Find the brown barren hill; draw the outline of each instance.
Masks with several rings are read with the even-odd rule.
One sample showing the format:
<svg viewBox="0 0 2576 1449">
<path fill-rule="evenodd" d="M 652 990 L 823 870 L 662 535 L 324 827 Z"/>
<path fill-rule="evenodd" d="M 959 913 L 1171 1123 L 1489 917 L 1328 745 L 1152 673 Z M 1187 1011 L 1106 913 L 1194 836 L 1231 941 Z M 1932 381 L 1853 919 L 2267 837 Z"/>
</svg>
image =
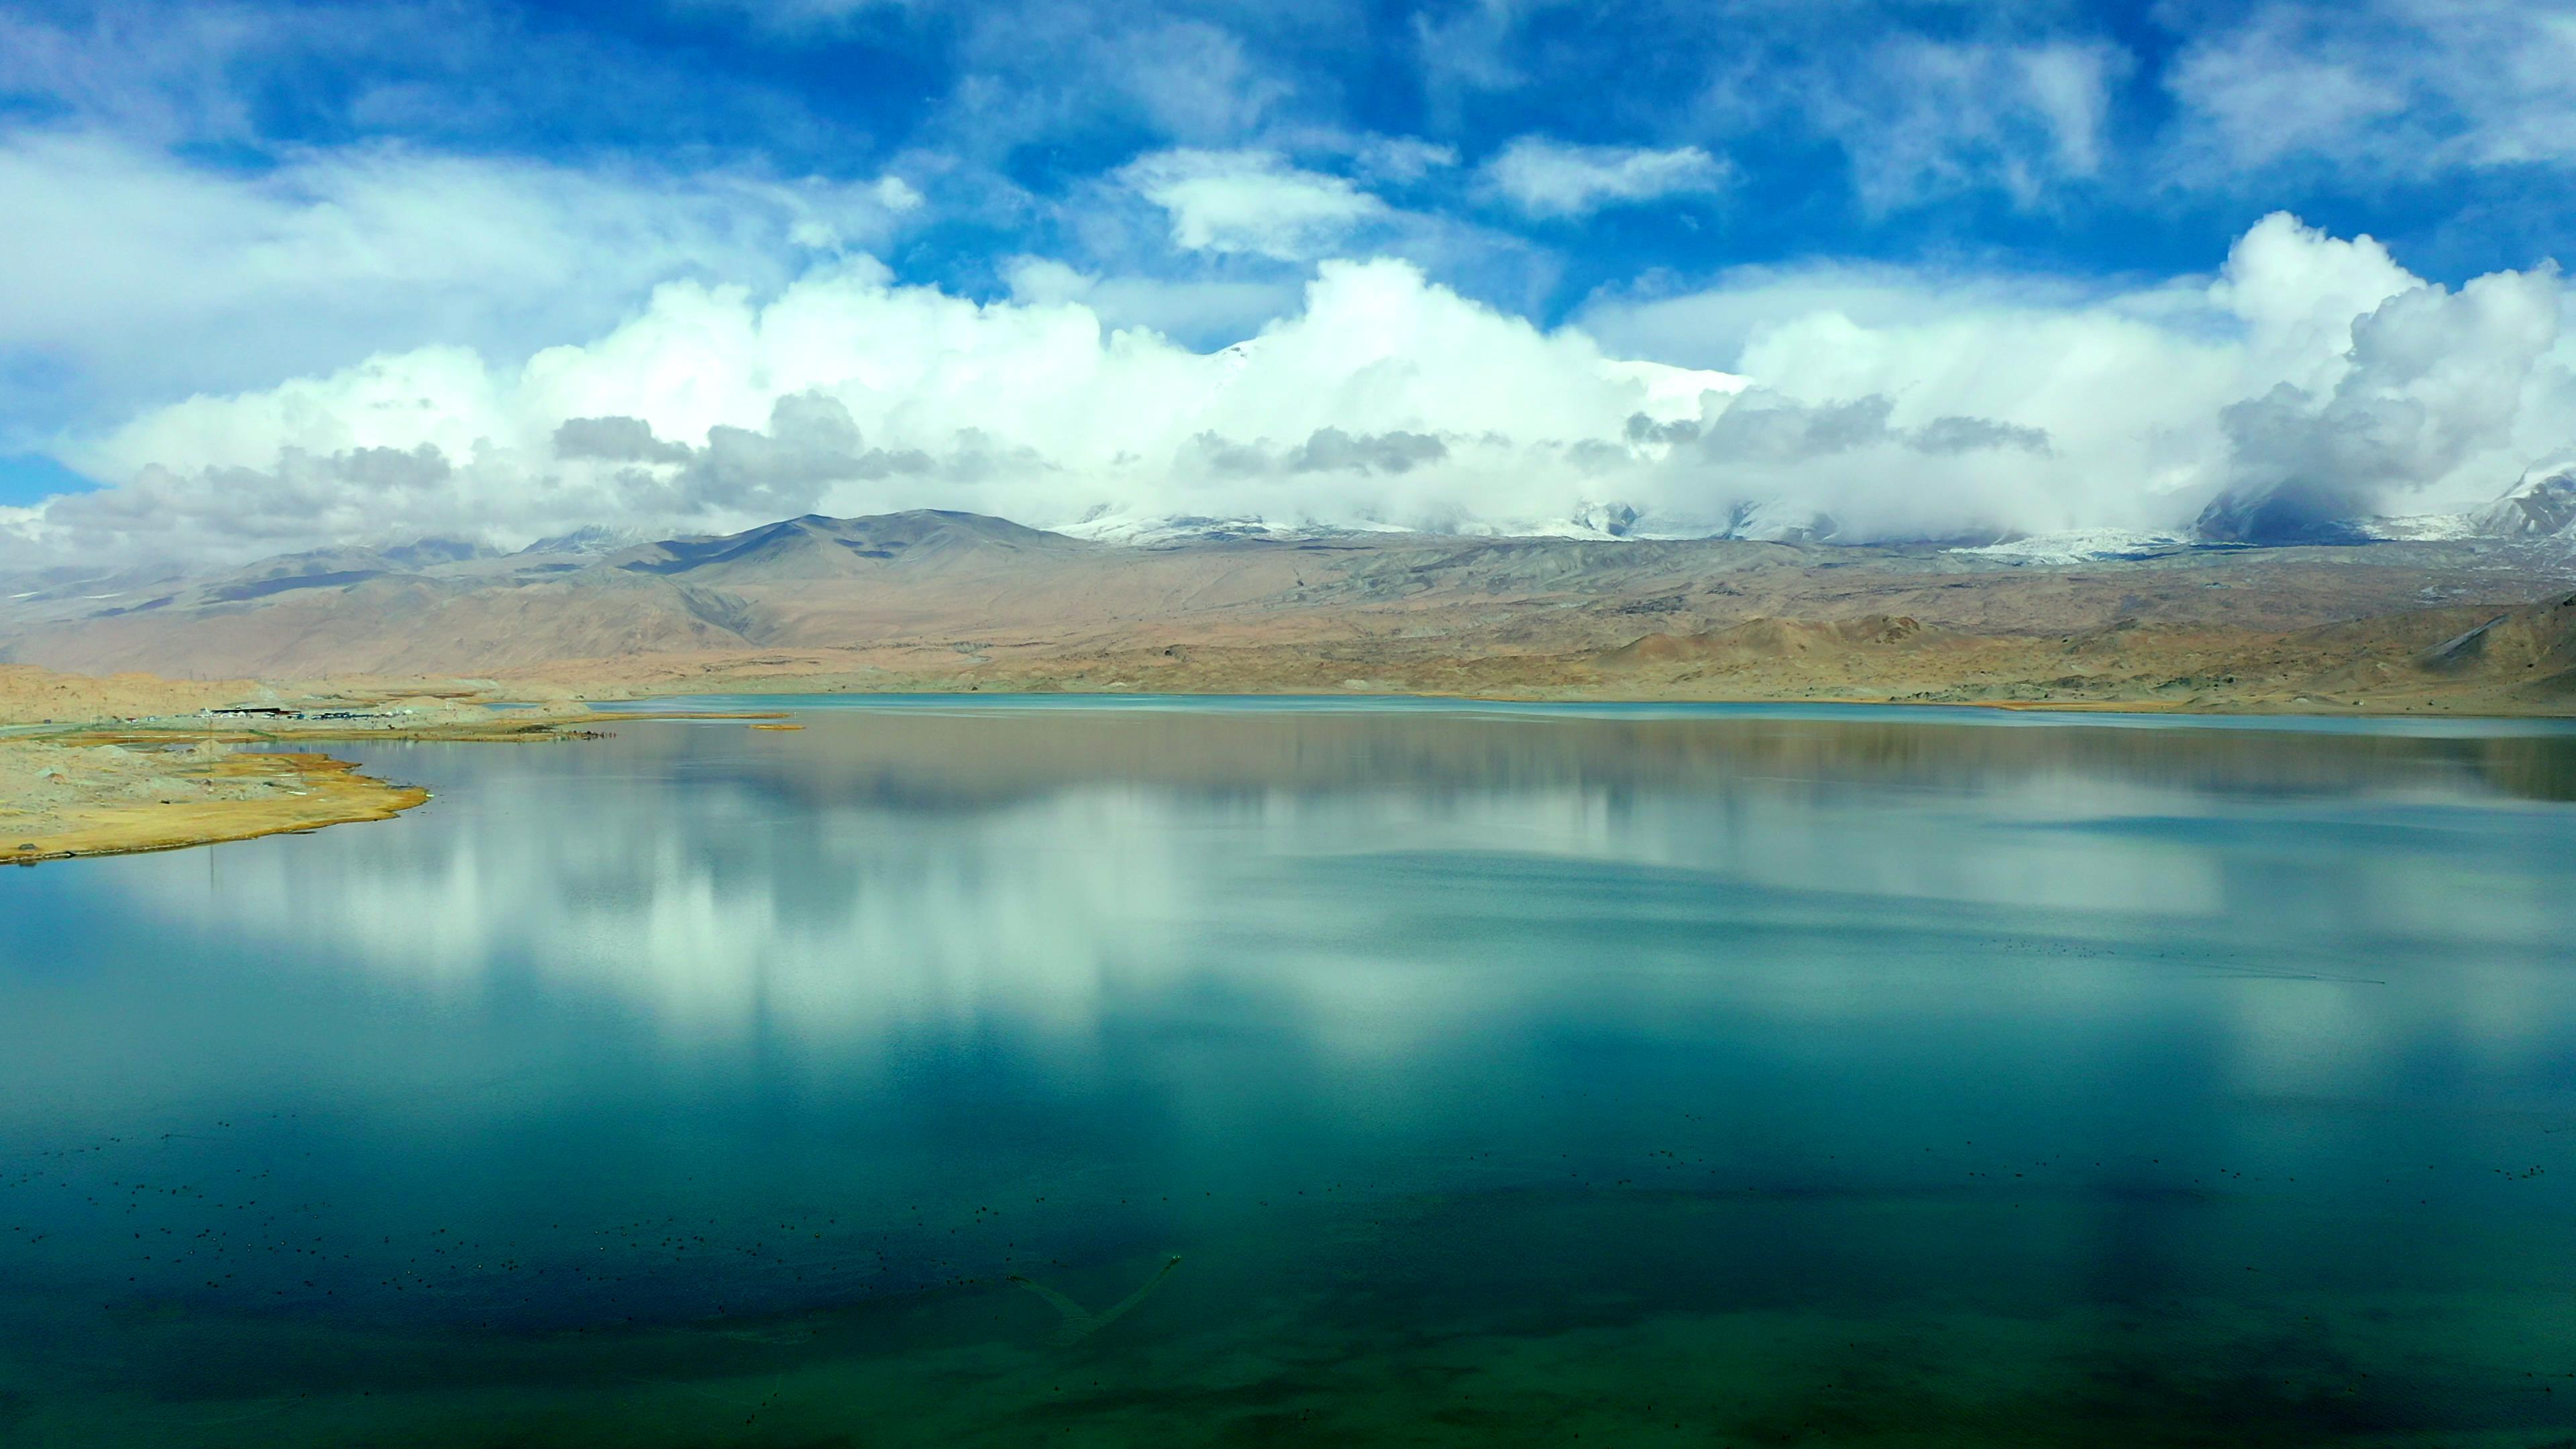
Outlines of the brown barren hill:
<svg viewBox="0 0 2576 1449">
<path fill-rule="evenodd" d="M 2540 698 L 2576 697 L 2576 592 L 2497 616 L 2426 651 L 2415 661 L 2423 672 L 2442 678 L 2478 678 Z"/>
<path fill-rule="evenodd" d="M 1974 634 L 1924 628 L 1903 617 L 1870 616 L 1844 621 L 1761 620 L 1687 637 L 1651 633 L 1598 656 L 1601 669 L 1632 691 L 1683 697 L 1748 699 L 1827 698 L 1921 702 L 2118 706 L 2224 712 L 2367 712 L 2562 713 L 2576 702 L 2576 600 L 2571 596 L 2503 612 L 2454 609 L 2409 610 L 2291 631 L 2127 622 L 2058 635 Z"/>
<path fill-rule="evenodd" d="M 1678 637 L 1661 633 L 1649 634 L 1602 655 L 1602 663 L 1613 668 L 1652 664 L 1709 663 L 1738 666 L 1757 662 L 1841 655 L 1854 651 L 1934 648 L 1957 641 L 1943 631 L 1928 628 L 1912 617 L 1869 614 L 1853 619 L 1816 621 L 1758 618 L 1724 629 Z"/>
<path fill-rule="evenodd" d="M 1830 699 L 2245 710 L 2568 712 L 2552 625 L 2529 601 L 2564 596 L 2576 559 L 2563 548 L 2479 539 L 2345 547 L 2171 548 L 2050 564 L 1926 544 L 1849 546 L 1706 539 L 1498 538 L 1412 533 L 1224 531 L 1168 543 L 1104 544 L 967 513 L 922 511 L 857 518 L 802 517 L 718 537 L 672 539 L 606 553 L 397 557 L 398 549 L 290 556 L 201 578 L 164 578 L 117 593 L 63 586 L 0 598 L 0 658 L 92 674 L 119 668 L 243 678 L 472 674 L 514 689 L 595 695 L 767 690 L 1464 694 L 1531 698 Z"/>
<path fill-rule="evenodd" d="M 17 664 L 0 664 L 0 724 L 74 724 L 189 711 L 231 702 L 256 692 L 258 684 L 242 679 L 211 681 L 174 680 L 143 673 L 124 673 L 100 677 Z"/>
</svg>

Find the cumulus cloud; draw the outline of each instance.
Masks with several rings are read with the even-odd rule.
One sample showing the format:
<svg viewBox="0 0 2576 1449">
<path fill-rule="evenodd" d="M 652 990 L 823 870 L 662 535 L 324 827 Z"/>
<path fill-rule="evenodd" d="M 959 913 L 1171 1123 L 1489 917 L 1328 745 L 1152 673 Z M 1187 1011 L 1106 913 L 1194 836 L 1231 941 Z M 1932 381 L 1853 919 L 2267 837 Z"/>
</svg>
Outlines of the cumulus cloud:
<svg viewBox="0 0 2576 1449">
<path fill-rule="evenodd" d="M 1401 473 L 1448 458 L 1448 449 L 1440 439 L 1419 433 L 1400 431 L 1354 436 L 1334 427 L 1319 428 L 1286 459 L 1291 472 L 1339 471 Z"/>
<path fill-rule="evenodd" d="M 58 499 L 38 517 L 45 535 L 67 550 L 223 558 L 350 540 L 375 542 L 430 536 L 490 538 L 497 522 L 511 543 L 548 520 L 571 527 L 645 520 L 678 532 L 710 518 L 732 524 L 808 514 L 838 490 L 915 485 L 935 490 L 968 485 L 1006 467 L 1044 471 L 1045 460 L 968 430 L 951 437 L 943 454 L 869 446 L 845 405 L 827 393 L 807 392 L 775 398 L 764 426 L 712 425 L 701 445 L 664 439 L 644 419 L 628 416 L 567 417 L 542 449 L 502 449 L 485 439 L 453 454 L 426 440 L 408 447 L 361 445 L 328 452 L 287 444 L 266 464 L 229 463 L 188 470 L 146 465 L 124 486 Z"/>
<path fill-rule="evenodd" d="M 1138 273 L 1102 274 L 1084 271 L 1058 259 L 1024 255 L 1007 259 L 1001 270 L 1013 301 L 1033 305 L 1081 304 L 1111 330 L 1144 328 L 1173 337 L 1220 346 L 1254 334 L 1269 321 L 1294 312 L 1302 294 L 1302 279 L 1292 274 L 1260 278 L 1221 276 L 1164 276 Z"/>
<path fill-rule="evenodd" d="M 1266 438 L 1239 442 L 1210 431 L 1191 438 L 1179 458 L 1184 471 L 1234 479 L 1313 473 L 1403 474 L 1415 468 L 1445 461 L 1451 454 L 1447 443 L 1437 436 L 1400 430 L 1354 435 L 1336 427 L 1322 427 L 1292 448 L 1279 451 Z"/>
<path fill-rule="evenodd" d="M 587 417 L 567 419 L 555 428 L 552 443 L 557 458 L 617 462 L 685 462 L 692 454 L 685 444 L 665 442 L 654 435 L 650 425 L 638 417 Z"/>
<path fill-rule="evenodd" d="M 2230 487 L 2203 519 L 2205 533 L 2262 542 L 2330 535 L 2346 521 L 2387 499 L 2449 475 L 2472 455 L 2509 445 L 2537 366 L 2558 339 L 2561 296 L 2555 271 L 2481 276 L 2455 294 L 2436 284 L 2403 290 L 2351 324 L 2344 374 L 2323 397 L 2286 381 L 2255 398 L 2229 405 L 2220 414 L 2233 454 Z"/>
<path fill-rule="evenodd" d="M 1631 436 L 1646 433 L 1667 442 L 1696 441 L 1712 459 L 1797 463 L 1863 448 L 1893 447 L 1938 456 L 2004 448 L 2044 456 L 2050 449 L 2046 430 L 1987 419 L 1950 415 L 1933 418 L 1915 428 L 1891 427 L 1895 401 L 1879 394 L 1828 404 L 1806 404 L 1755 387 L 1742 393 L 1704 428 L 1683 421 L 1655 426 L 1641 415 L 1631 420 Z"/>
<path fill-rule="evenodd" d="M 847 406 L 827 393 L 811 392 L 777 398 L 766 430 L 718 424 L 710 428 L 704 448 L 684 449 L 684 466 L 671 481 L 669 505 L 673 512 L 782 517 L 811 512 L 834 485 L 930 475 L 938 469 L 932 457 L 919 449 L 886 450 L 867 446 Z"/>
<path fill-rule="evenodd" d="M 722 531 L 805 510 L 850 513 L 919 506 L 973 507 L 1042 524 L 1070 522 L 1102 505 L 1169 512 L 1257 512 L 1286 519 L 1417 521 L 1468 513 L 1555 518 L 1575 502 L 1580 474 L 1562 455 L 1571 440 L 1616 439 L 1629 416 L 1696 417 L 1702 391 L 1732 389 L 1732 377 L 1608 358 L 1581 332 L 1551 332 L 1438 286 L 1403 262 L 1327 262 L 1294 313 L 1238 347 L 1198 354 L 1146 330 L 1111 330 L 1081 301 L 977 303 L 930 287 L 896 285 L 880 266 L 857 261 L 816 272 L 764 302 L 743 288 L 668 284 L 640 316 L 586 345 L 549 348 L 512 368 L 463 349 L 419 349 L 253 393 L 195 399 L 152 412 L 84 447 L 80 462 L 124 485 L 57 504 L 20 530 L 70 548 L 106 549 L 119 526 L 209 550 L 271 548 L 296 521 L 320 536 L 470 532 L 507 545 L 601 521 L 680 531 Z M 445 460 L 442 486 L 373 496 L 357 476 L 316 465 L 386 448 Z M 326 501 L 313 490 L 335 478 L 342 493 Z"/>
<path fill-rule="evenodd" d="M 2345 369 L 2354 321 L 2390 299 L 2424 284 L 2370 235 L 2340 240 L 2278 212 L 2255 225 L 2232 246 L 2220 277 L 2209 290 L 2209 301 L 2243 323 L 2248 373 L 2307 389 L 2331 388 Z"/>
<path fill-rule="evenodd" d="M 848 514 L 921 506 L 972 508 L 1047 527 L 1110 511 L 1486 529 L 1563 528 L 1580 515 L 1632 533 L 1825 529 L 1845 540 L 2191 525 L 2279 535 L 2314 516 L 2469 505 L 2502 490 L 2534 459 L 2576 448 L 2576 354 L 2558 322 L 2569 292 L 2554 271 L 2501 272 L 2450 290 L 2415 277 L 2370 238 L 2337 239 L 2278 215 L 2249 230 L 2217 273 L 2117 291 L 2013 276 L 1821 269 L 1724 274 L 1696 293 L 1596 297 L 1574 325 L 1551 330 L 1442 286 L 1398 260 L 1324 262 L 1288 311 L 1239 345 L 1203 352 L 1103 318 L 1100 279 L 1033 258 L 1015 272 L 1013 299 L 981 302 L 896 279 L 866 258 L 821 266 L 776 293 L 677 281 L 621 326 L 515 363 L 461 347 L 415 348 L 265 389 L 159 407 L 66 451 L 67 460 L 118 485 L 0 522 L 25 547 L 275 552 L 280 543 L 467 532 L 505 546 L 591 524 L 713 533 L 806 511 Z"/>
<path fill-rule="evenodd" d="M 474 531 L 455 506 L 476 481 L 436 446 L 424 443 L 409 447 L 361 446 L 325 453 L 286 445 L 261 465 L 220 464 L 187 470 L 147 464 L 122 486 L 58 499 L 42 510 L 26 511 L 53 553 L 75 559 L 133 553 L 183 559 L 242 557 L 351 540 L 390 542 L 394 533 L 407 537 Z"/>
<path fill-rule="evenodd" d="M 1530 217 L 1577 218 L 1609 206 L 1630 205 L 1676 195 L 1719 191 L 1729 174 L 1725 163 L 1695 145 L 1663 150 L 1632 147 L 1573 145 L 1538 136 L 1514 139 L 1481 168 L 1482 179 L 1491 190 Z"/>
<path fill-rule="evenodd" d="M 1687 498 L 1696 517 L 1740 536 L 1826 538 L 1860 542 L 1878 538 L 1989 539 L 2014 531 L 2047 505 L 2047 494 L 2069 486 L 2050 466 L 2052 447 L 2044 429 L 1982 417 L 1943 414 L 1904 424 L 1897 400 L 1882 394 L 1812 403 L 1754 386 L 1705 411 L 1701 423 L 1630 419 L 1629 439 L 1668 445 L 1657 471 L 1665 491 L 1642 495 L 1669 510 L 1673 497 Z"/>
<path fill-rule="evenodd" d="M 1856 532 L 2183 528 L 2217 499 L 2234 500 L 2210 518 L 2223 532 L 2233 505 L 2279 495 L 2281 518 L 2309 506 L 2343 515 L 2462 507 L 2498 493 L 2532 461 L 2576 441 L 2576 360 L 2557 322 L 2570 297 L 2555 272 L 2495 273 L 2453 295 L 2408 273 L 2371 239 L 2338 240 L 2278 214 L 2250 229 L 2217 277 L 2116 292 L 1932 273 L 1752 271 L 1699 293 L 1596 299 L 1581 321 L 1608 346 L 1633 353 L 1722 362 L 1762 385 L 1748 402 L 1781 397 L 1819 409 L 1889 399 L 1886 427 L 1912 440 L 1910 460 L 1873 435 L 1865 447 L 1804 450 L 1793 466 L 1742 459 L 1730 487 L 1756 497 L 1788 497 L 1833 514 Z M 1774 429 L 1845 426 L 1867 419 L 1825 414 L 1764 423 Z M 1979 444 L 1933 457 L 1924 443 Z"/>
</svg>

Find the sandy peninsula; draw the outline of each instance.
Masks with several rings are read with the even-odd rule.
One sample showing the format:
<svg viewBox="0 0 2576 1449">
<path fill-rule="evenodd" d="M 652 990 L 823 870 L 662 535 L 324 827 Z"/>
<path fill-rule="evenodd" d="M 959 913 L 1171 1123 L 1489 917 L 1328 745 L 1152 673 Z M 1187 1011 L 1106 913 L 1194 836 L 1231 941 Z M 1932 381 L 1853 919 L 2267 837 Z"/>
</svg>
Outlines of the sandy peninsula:
<svg viewBox="0 0 2576 1449">
<path fill-rule="evenodd" d="M 77 856 L 132 853 L 314 829 L 333 824 L 387 819 L 430 798 L 427 790 L 368 777 L 349 764 L 313 753 L 242 753 L 220 743 L 174 749 L 14 743 L 0 748 L 0 860 L 24 863 Z"/>
<path fill-rule="evenodd" d="M 506 713 L 489 707 L 499 689 L 485 682 L 385 681 L 281 685 L 244 681 L 176 681 L 135 674 L 99 678 L 0 665 L 0 861 L 26 864 L 63 858 L 160 850 L 390 818 L 431 798 L 423 788 L 375 777 L 320 752 L 275 747 L 351 739 L 430 739 L 532 742 L 579 738 L 596 715 L 565 699 L 539 699 Z"/>
</svg>

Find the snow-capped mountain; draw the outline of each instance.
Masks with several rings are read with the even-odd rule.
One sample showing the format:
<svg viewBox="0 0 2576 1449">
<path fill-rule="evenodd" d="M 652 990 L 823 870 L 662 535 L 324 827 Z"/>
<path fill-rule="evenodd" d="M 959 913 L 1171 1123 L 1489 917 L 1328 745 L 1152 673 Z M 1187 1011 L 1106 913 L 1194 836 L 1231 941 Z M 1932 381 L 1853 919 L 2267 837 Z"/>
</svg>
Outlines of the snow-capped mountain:
<svg viewBox="0 0 2576 1449">
<path fill-rule="evenodd" d="M 2485 507 L 2468 515 L 2479 535 L 2522 538 L 2567 537 L 2576 534 L 2576 458 L 2562 459 L 2528 470 L 2515 487 Z"/>
</svg>

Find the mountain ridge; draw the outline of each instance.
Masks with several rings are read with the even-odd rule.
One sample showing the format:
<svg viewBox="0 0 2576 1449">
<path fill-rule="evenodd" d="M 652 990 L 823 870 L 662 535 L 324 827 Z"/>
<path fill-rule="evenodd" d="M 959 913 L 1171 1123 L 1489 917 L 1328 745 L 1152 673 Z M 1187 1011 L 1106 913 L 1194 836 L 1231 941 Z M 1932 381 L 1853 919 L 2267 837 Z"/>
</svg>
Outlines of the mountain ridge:
<svg viewBox="0 0 2576 1449">
<path fill-rule="evenodd" d="M 2228 677 L 2224 657 L 2300 631 L 2395 619 L 2374 649 L 2430 680 L 2484 680 L 2497 670 L 2477 661 L 2448 672 L 2416 653 L 2576 580 L 2576 560 L 2506 540 L 2432 537 L 2336 548 L 2167 546 L 2071 560 L 1999 549 L 1778 541 L 1219 530 L 1144 546 L 1074 537 L 955 509 L 842 518 L 808 514 L 729 534 L 502 554 L 453 541 L 298 553 L 197 576 L 137 573 L 108 589 L 62 582 L 0 602 L 0 660 L 92 673 L 138 670 L 177 677 L 542 672 L 660 675 L 664 661 L 797 657 L 814 670 L 972 688 L 987 679 L 1115 680 L 1075 661 L 1136 660 L 1151 673 L 1188 659 L 1262 661 L 1248 678 L 1310 687 L 1377 678 L 1393 662 L 1508 687 L 1555 672 L 1597 690 L 1792 688 L 1787 681 L 1851 671 L 1937 694 L 1945 674 L 2015 669 L 2080 636 L 2172 666 L 2172 676 Z M 2434 613 L 2481 610 L 2434 638 Z M 2540 673 L 2516 672 L 2511 688 L 2538 687 Z"/>
</svg>

